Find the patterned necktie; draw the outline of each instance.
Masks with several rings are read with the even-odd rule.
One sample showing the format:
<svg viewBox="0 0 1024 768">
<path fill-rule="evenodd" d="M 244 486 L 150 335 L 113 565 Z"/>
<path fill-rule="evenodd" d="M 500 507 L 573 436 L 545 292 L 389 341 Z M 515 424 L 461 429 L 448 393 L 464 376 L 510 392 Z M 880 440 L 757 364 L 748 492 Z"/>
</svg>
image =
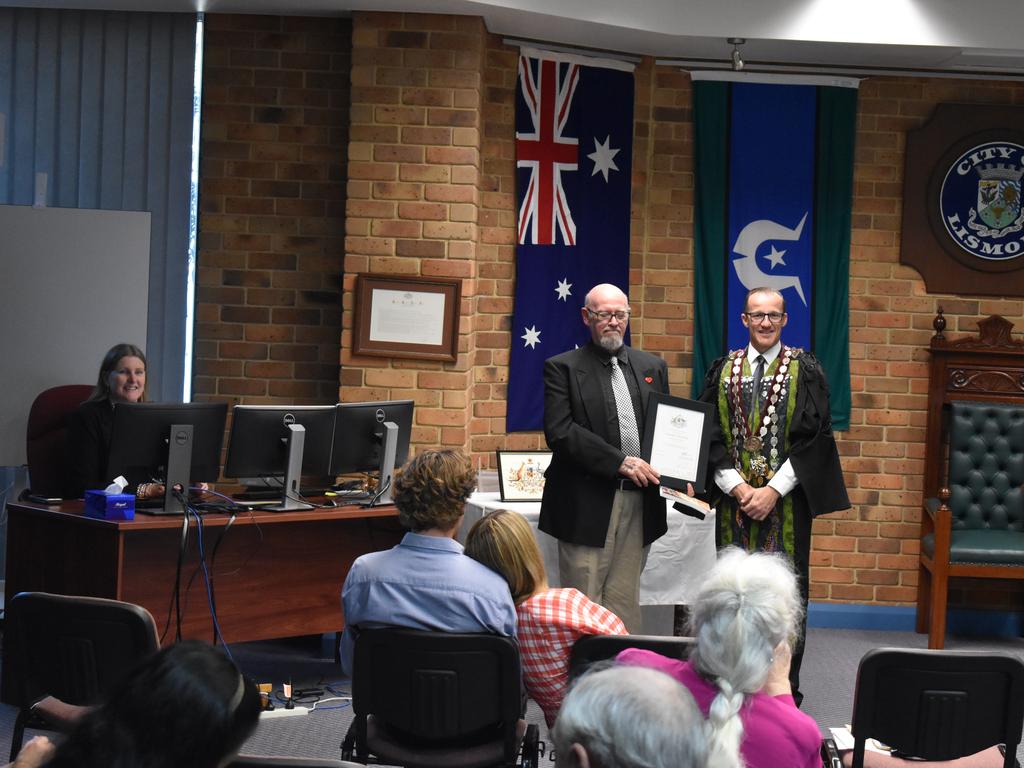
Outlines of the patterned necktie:
<svg viewBox="0 0 1024 768">
<path fill-rule="evenodd" d="M 623 452 L 630 456 L 640 457 L 640 450 L 639 433 L 631 397 L 617 357 L 613 355 L 610 359 L 611 365 L 611 381 L 616 407 L 620 432 L 620 445 Z"/>
<path fill-rule="evenodd" d="M 761 383 L 766 362 L 764 356 L 758 355 L 755 361 L 755 366 L 753 374 L 753 401 L 755 408 L 760 401 L 761 393 Z"/>
</svg>

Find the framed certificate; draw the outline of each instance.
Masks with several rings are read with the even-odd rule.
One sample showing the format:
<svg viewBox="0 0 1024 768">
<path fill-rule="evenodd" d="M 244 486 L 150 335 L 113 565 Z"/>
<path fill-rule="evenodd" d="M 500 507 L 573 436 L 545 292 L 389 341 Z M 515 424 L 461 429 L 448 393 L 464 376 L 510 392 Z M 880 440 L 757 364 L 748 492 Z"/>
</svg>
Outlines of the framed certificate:
<svg viewBox="0 0 1024 768">
<path fill-rule="evenodd" d="M 687 483 L 692 483 L 695 493 L 701 493 L 705 489 L 711 428 L 711 420 L 715 417 L 713 404 L 671 396 L 660 393 L 651 393 L 649 397 L 642 450 L 642 456 L 661 476 L 661 484 L 669 488 L 685 490 Z"/>
<path fill-rule="evenodd" d="M 360 274 L 356 277 L 356 302 L 353 332 L 353 353 L 357 355 L 430 359 L 455 362 L 457 358 L 461 291 L 461 281 L 457 279 L 424 277 L 405 275 L 382 275 Z"/>
<path fill-rule="evenodd" d="M 551 460 L 552 455 L 551 451 L 539 451 L 519 452 L 498 450 L 497 456 L 500 497 L 502 501 L 540 501 L 543 495 L 544 483 L 544 474 Z"/>
</svg>

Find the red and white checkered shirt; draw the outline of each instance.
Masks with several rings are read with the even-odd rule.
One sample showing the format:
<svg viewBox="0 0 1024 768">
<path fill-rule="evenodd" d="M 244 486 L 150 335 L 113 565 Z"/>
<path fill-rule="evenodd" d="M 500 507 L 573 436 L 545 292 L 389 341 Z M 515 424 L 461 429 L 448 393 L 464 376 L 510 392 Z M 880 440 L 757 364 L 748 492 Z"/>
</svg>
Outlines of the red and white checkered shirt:
<svg viewBox="0 0 1024 768">
<path fill-rule="evenodd" d="M 588 599 L 584 594 L 573 588 L 552 589 L 529 598 L 517 607 L 517 636 L 520 648 L 524 682 L 528 693 L 542 709 L 549 728 L 553 725 L 566 692 L 571 647 L 580 636 L 596 634 L 627 634 L 624 623 L 615 614 Z"/>
</svg>

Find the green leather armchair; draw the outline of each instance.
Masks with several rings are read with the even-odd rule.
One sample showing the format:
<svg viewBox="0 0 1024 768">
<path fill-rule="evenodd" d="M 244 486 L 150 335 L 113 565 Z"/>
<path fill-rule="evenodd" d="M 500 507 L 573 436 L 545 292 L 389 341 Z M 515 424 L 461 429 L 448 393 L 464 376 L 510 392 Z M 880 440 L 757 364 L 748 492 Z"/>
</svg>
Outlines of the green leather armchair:
<svg viewBox="0 0 1024 768">
<path fill-rule="evenodd" d="M 922 529 L 917 623 L 919 631 L 929 631 L 929 648 L 944 648 L 949 578 L 956 577 L 1024 580 L 1024 405 L 960 400 L 951 403 L 947 429 L 949 451 L 947 484 L 938 491 L 938 498 L 925 498 Z"/>
</svg>

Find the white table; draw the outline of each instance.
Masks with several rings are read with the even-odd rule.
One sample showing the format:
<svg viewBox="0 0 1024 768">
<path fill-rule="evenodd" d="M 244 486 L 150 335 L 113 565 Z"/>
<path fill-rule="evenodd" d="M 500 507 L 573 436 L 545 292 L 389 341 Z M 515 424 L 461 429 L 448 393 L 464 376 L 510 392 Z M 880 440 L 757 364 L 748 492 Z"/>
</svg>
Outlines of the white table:
<svg viewBox="0 0 1024 768">
<path fill-rule="evenodd" d="M 647 565 L 641 577 L 641 605 L 670 605 L 691 603 L 704 575 L 715 562 L 715 517 L 713 512 L 703 521 L 682 514 L 667 504 L 668 532 L 651 545 Z M 476 492 L 467 499 L 465 517 L 458 537 L 463 543 L 471 526 L 484 515 L 499 509 L 508 509 L 522 514 L 531 525 L 543 556 L 549 584 L 554 587 L 559 586 L 558 554 L 557 540 L 538 529 L 540 502 L 501 502 L 499 493 Z"/>
</svg>

